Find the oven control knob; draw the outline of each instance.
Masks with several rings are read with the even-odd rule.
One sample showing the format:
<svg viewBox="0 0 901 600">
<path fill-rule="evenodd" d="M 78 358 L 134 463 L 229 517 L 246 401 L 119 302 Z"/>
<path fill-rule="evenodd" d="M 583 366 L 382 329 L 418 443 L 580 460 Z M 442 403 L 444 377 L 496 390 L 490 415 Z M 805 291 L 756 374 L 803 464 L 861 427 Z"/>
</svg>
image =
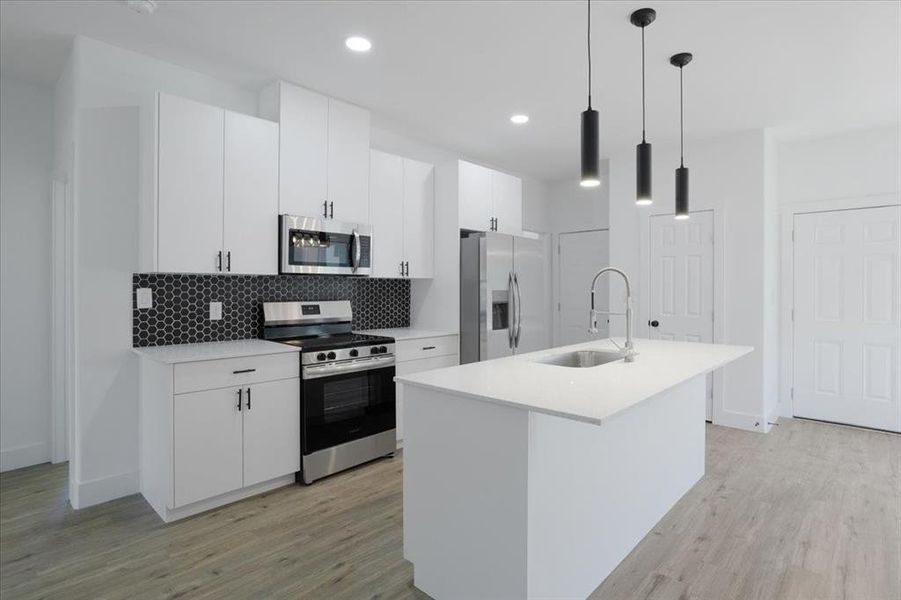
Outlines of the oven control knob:
<svg viewBox="0 0 901 600">
<path fill-rule="evenodd" d="M 317 358 L 318 361 L 322 361 L 326 360 L 326 354 L 324 353 L 319 353 L 316 358 Z"/>
<path fill-rule="evenodd" d="M 352 357 L 357 357 L 358 355 L 358 350 L 356 349 L 352 349 L 349 351 L 349 355 Z"/>
<path fill-rule="evenodd" d="M 384 346 L 380 346 L 379 348 L 379 352 L 382 353 L 387 353 L 387 348 Z"/>
<path fill-rule="evenodd" d="M 379 352 L 379 348 L 374 346 L 372 348 L 371 346 L 370 353 L 373 354 L 378 354 Z"/>
<path fill-rule="evenodd" d="M 336 356 L 335 352 L 329 352 L 327 356 L 328 359 L 333 360 L 337 357 Z"/>
</svg>

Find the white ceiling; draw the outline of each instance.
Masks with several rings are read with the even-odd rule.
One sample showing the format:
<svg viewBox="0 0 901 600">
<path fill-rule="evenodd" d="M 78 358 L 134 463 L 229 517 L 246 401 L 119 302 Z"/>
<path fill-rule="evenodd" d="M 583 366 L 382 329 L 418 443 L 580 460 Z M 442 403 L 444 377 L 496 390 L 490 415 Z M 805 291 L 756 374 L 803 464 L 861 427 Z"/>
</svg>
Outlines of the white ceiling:
<svg viewBox="0 0 901 600">
<path fill-rule="evenodd" d="M 548 180 L 576 176 L 579 114 L 586 106 L 585 2 L 553 1 L 497 2 L 420 1 L 416 2 L 160 1 L 153 16 L 138 15 L 119 1 L 20 2 L 0 1 L 0 72 L 47 85 L 57 78 L 73 35 L 82 34 L 255 88 L 280 77 L 371 108 L 379 118 L 399 125 L 405 134 L 462 151 L 467 156 Z M 654 6 L 659 18 L 647 31 L 648 139 L 654 143 L 678 140 L 678 70 L 667 63 L 672 52 L 692 51 L 696 59 L 685 69 L 686 137 L 689 141 L 755 128 L 773 127 L 780 136 L 795 137 L 897 123 L 901 99 L 901 2 L 670 2 L 593 2 L 594 105 L 601 111 L 603 154 L 640 142 L 640 31 L 628 22 L 629 13 L 642 6 Z M 342 40 L 351 33 L 370 37 L 374 49 L 367 56 L 347 52 Z M 525 112 L 532 118 L 528 125 L 515 127 L 507 120 L 513 112 Z"/>
</svg>

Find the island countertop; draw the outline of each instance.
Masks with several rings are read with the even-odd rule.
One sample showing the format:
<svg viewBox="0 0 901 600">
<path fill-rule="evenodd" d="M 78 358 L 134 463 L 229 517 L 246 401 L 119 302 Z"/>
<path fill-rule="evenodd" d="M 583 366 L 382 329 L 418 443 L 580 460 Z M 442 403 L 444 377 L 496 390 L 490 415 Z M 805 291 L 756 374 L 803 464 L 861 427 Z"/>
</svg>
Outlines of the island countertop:
<svg viewBox="0 0 901 600">
<path fill-rule="evenodd" d="M 580 350 L 616 350 L 610 340 L 601 340 L 396 377 L 395 381 L 402 384 L 447 392 L 471 398 L 596 424 L 640 402 L 663 392 L 694 377 L 710 372 L 751 352 L 753 347 L 731 345 L 637 339 L 634 343 L 637 354 L 634 362 L 626 363 L 621 360 L 590 368 L 571 368 L 535 362 L 559 354 Z"/>
</svg>

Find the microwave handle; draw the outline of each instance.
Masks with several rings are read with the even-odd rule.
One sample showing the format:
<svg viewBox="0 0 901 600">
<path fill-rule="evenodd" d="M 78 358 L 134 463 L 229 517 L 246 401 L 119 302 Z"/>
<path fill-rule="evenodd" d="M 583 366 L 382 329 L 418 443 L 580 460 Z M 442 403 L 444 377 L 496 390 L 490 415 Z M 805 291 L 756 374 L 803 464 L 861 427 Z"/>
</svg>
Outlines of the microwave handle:
<svg viewBox="0 0 901 600">
<path fill-rule="evenodd" d="M 360 237 L 356 229 L 352 233 L 353 238 L 353 243 L 352 267 L 355 272 L 359 266 L 361 257 L 361 252 Z"/>
</svg>

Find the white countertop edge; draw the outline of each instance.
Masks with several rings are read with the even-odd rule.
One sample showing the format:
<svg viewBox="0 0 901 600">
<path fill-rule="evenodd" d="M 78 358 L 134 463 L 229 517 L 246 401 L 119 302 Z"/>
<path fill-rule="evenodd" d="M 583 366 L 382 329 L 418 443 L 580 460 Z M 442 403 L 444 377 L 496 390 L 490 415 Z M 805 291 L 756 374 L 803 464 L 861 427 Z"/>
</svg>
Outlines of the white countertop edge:
<svg viewBox="0 0 901 600">
<path fill-rule="evenodd" d="M 139 356 L 165 364 L 176 364 L 245 357 L 299 352 L 299 348 L 262 339 L 244 339 L 227 341 L 157 346 L 133 347 L 131 351 Z"/>
<path fill-rule="evenodd" d="M 601 425 L 604 421 L 621 413 L 644 401 L 662 394 L 691 379 L 708 374 L 752 352 L 755 348 L 748 346 L 730 346 L 739 352 L 733 356 L 725 357 L 700 370 L 693 370 L 682 376 L 677 377 L 666 383 L 661 389 L 637 399 L 630 403 L 619 407 L 601 417 L 597 417 L 581 412 L 574 412 L 558 410 L 544 406 L 539 406 L 523 402 L 516 402 L 494 396 L 480 394 L 468 391 L 453 389 L 439 385 L 416 380 L 417 374 L 407 376 L 395 377 L 394 381 L 398 383 L 467 398 L 515 408 L 584 422 L 595 425 Z M 566 347 L 555 348 L 529 353 L 533 356 L 542 355 L 549 355 L 589 345 L 584 343 Z M 446 367 L 438 370 L 452 369 L 457 367 Z M 530 355 L 519 355 L 525 357 Z"/>
</svg>

